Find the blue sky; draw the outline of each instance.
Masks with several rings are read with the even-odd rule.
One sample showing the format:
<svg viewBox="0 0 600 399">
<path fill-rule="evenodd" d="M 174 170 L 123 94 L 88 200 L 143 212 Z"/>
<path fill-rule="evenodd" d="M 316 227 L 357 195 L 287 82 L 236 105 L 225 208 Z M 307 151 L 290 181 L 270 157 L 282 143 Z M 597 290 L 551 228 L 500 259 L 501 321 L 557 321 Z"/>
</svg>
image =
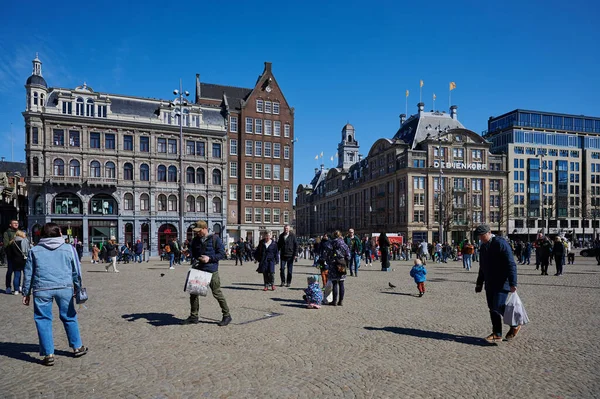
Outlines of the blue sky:
<svg viewBox="0 0 600 399">
<path fill-rule="evenodd" d="M 85 82 L 97 91 L 168 99 L 181 76 L 186 89 L 193 92 L 195 73 L 200 73 L 203 81 L 251 88 L 263 69 L 263 61 L 272 61 L 274 73 L 289 103 L 296 108 L 295 131 L 296 136 L 294 185 L 309 182 L 318 163 L 313 157 L 323 151 L 325 167 L 329 167 L 346 122 L 354 124 L 363 155 L 378 137 L 392 137 L 399 125 L 398 115 L 405 112 L 405 91 L 409 89 L 408 114 L 415 113 L 419 97 L 419 79 L 424 80 L 423 95 L 426 110 L 432 109 L 432 93 L 437 93 L 436 109 L 448 110 L 448 82 L 455 81 L 458 88 L 452 92 L 452 102 L 459 106 L 458 117 L 466 127 L 477 132 L 487 129 L 487 119 L 517 108 L 600 116 L 597 98 L 600 92 L 600 44 L 599 2 L 590 0 L 555 1 L 549 0 L 488 2 L 476 1 L 314 1 L 290 2 L 265 0 L 259 3 L 246 1 L 177 3 L 160 1 L 80 2 L 13 2 L 3 5 L 0 27 L 0 156 L 17 161 L 24 160 L 24 126 L 22 115 L 25 99 L 24 84 L 31 71 L 31 61 L 38 51 L 49 86 L 74 87 Z"/>
</svg>

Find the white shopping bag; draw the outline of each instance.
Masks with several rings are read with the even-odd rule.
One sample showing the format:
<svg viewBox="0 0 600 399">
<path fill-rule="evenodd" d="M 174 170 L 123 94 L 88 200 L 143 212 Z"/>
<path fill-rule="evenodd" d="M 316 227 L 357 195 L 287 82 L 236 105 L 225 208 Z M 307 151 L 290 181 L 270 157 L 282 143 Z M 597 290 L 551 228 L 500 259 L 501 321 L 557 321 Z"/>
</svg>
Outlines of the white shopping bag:
<svg viewBox="0 0 600 399">
<path fill-rule="evenodd" d="M 323 303 L 328 304 L 326 303 L 331 303 L 333 300 L 333 292 L 332 294 L 333 289 L 333 285 L 330 279 L 325 286 L 324 288 L 323 297 L 324 298 Z"/>
<path fill-rule="evenodd" d="M 207 272 L 191 268 L 189 271 L 186 280 L 184 291 L 186 291 L 190 294 L 203 296 L 207 295 L 208 290 L 212 277 L 212 273 Z"/>
<path fill-rule="evenodd" d="M 509 293 L 507 298 L 504 315 L 504 323 L 510 326 L 514 326 L 527 324 L 530 321 L 525 310 L 522 302 L 517 292 L 513 293 Z"/>
</svg>

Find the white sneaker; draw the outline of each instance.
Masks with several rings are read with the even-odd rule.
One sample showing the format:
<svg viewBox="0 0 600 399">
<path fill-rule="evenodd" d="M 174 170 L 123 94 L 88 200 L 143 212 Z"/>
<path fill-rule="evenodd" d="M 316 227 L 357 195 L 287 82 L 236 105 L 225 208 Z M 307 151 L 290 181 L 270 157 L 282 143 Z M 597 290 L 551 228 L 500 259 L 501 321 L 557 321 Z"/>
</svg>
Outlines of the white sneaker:
<svg viewBox="0 0 600 399">
<path fill-rule="evenodd" d="M 120 273 L 118 272 L 120 271 L 115 269 L 114 272 L 116 273 Z"/>
<path fill-rule="evenodd" d="M 15 295 L 19 295 L 20 293 L 20 292 L 15 290 L 13 293 Z"/>
<path fill-rule="evenodd" d="M 172 270 L 176 269 L 173 267 L 168 268 L 171 270 Z"/>
</svg>

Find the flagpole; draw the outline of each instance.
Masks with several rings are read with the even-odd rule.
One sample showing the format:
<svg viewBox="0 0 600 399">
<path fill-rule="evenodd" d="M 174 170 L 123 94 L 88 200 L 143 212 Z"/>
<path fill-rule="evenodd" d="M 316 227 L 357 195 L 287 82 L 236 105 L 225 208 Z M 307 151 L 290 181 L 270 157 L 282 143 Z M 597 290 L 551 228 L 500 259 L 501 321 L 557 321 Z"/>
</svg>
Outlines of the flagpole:
<svg viewBox="0 0 600 399">
<path fill-rule="evenodd" d="M 436 97 L 434 93 L 433 95 L 433 108 L 434 112 L 436 110 L 435 107 L 435 103 Z"/>
</svg>

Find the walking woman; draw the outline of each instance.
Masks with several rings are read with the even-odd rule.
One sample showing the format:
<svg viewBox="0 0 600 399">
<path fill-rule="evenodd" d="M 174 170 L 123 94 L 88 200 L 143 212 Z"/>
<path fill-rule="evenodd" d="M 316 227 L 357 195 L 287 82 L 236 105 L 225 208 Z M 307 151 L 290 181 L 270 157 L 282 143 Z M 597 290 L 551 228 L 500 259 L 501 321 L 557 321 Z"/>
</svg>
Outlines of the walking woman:
<svg viewBox="0 0 600 399">
<path fill-rule="evenodd" d="M 105 245 L 108 257 L 109 257 L 111 263 L 105 266 L 106 273 L 107 272 L 108 272 L 111 265 L 112 265 L 114 273 L 119 273 L 119 270 L 116 269 L 117 251 L 117 246 L 116 241 L 114 236 L 111 236 L 111 241 L 110 239 L 106 245 Z"/>
<path fill-rule="evenodd" d="M 554 240 L 554 245 L 552 251 L 552 256 L 554 257 L 556 268 L 556 272 L 555 276 L 561 276 L 563 273 L 563 262 L 564 264 L 563 258 L 565 249 L 560 236 L 556 236 Z"/>
<path fill-rule="evenodd" d="M 339 230 L 334 232 L 333 240 L 323 241 L 325 256 L 328 268 L 328 280 L 332 281 L 333 289 L 333 300 L 329 305 L 336 306 L 342 306 L 345 294 L 344 281 L 345 281 L 350 257 L 350 251 L 343 238 L 342 234 Z"/>
<path fill-rule="evenodd" d="M 390 243 L 388 238 L 385 232 L 384 232 L 380 234 L 379 239 L 379 245 L 381 253 L 381 263 L 382 271 L 389 271 L 390 269 L 389 254 L 389 249 Z"/>
<path fill-rule="evenodd" d="M 264 286 L 263 290 L 266 291 L 270 288 L 274 291 L 275 290 L 274 281 L 275 265 L 279 264 L 279 252 L 277 244 L 274 240 L 272 240 L 271 232 L 267 231 L 263 233 L 263 240 L 260 241 L 256 251 L 255 260 L 259 264 L 257 271 L 258 272 L 263 274 L 264 282 Z"/>
<path fill-rule="evenodd" d="M 74 296 L 80 288 L 80 273 L 75 252 L 71 245 L 65 243 L 59 226 L 53 223 L 46 223 L 43 227 L 40 241 L 37 246 L 33 247 L 27 260 L 25 268 L 23 287 L 23 304 L 29 307 L 31 294 L 33 294 L 34 316 L 40 344 L 40 355 L 44 357 L 42 363 L 47 366 L 52 366 L 54 362 L 54 349 L 52 329 L 53 314 L 52 309 L 53 300 L 57 303 L 60 317 L 66 332 L 69 345 L 73 349 L 75 358 L 84 355 L 88 350 L 81 341 L 75 307 Z"/>
</svg>

